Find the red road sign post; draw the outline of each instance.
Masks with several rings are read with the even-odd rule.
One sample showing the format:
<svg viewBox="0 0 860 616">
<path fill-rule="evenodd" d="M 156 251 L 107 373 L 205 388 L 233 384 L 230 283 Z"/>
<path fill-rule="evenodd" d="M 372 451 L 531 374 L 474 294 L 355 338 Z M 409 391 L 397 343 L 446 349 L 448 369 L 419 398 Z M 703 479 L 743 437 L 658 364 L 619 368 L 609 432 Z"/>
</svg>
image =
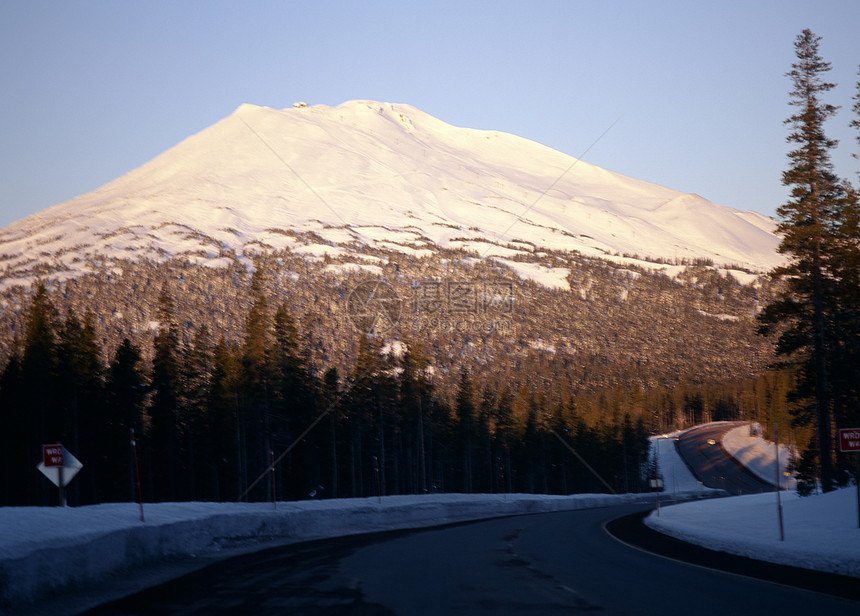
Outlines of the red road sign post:
<svg viewBox="0 0 860 616">
<path fill-rule="evenodd" d="M 780 541 L 785 541 L 784 529 L 783 508 L 782 510 L 780 491 L 781 493 L 781 480 L 779 468 L 779 447 L 778 426 L 775 422 L 774 427 L 775 462 L 777 503 L 778 507 L 778 516 Z"/>
<path fill-rule="evenodd" d="M 856 459 L 856 463 L 855 482 L 857 489 L 858 521 L 858 527 L 860 527 L 860 428 L 838 429 L 838 439 L 841 452 L 851 452 L 855 453 Z"/>
<path fill-rule="evenodd" d="M 47 478 L 59 488 L 59 506 L 66 506 L 64 487 L 72 480 L 83 465 L 61 444 L 42 444 L 42 460 L 37 467 Z"/>
</svg>

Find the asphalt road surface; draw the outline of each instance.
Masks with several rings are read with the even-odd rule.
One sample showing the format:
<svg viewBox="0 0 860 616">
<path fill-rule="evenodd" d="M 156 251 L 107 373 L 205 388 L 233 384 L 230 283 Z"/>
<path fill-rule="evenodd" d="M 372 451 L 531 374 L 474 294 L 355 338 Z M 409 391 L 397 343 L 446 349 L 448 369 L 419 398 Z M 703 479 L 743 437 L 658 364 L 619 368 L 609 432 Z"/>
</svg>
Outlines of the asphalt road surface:
<svg viewBox="0 0 860 616">
<path fill-rule="evenodd" d="M 775 490 L 774 484 L 763 481 L 745 468 L 726 452 L 720 443 L 722 436 L 731 429 L 737 427 L 738 423 L 712 424 L 693 428 L 684 433 L 676 443 L 681 456 L 687 463 L 696 477 L 707 487 L 725 490 L 732 495 L 771 492 Z"/>
<path fill-rule="evenodd" d="M 88 612 L 89 616 L 126 615 L 249 615 L 288 614 L 319 615 L 438 615 L 446 614 L 541 615 L 593 613 L 667 616 L 675 614 L 717 615 L 790 614 L 860 615 L 860 602 L 691 565 L 636 549 L 610 536 L 603 527 L 606 521 L 644 509 L 641 505 L 579 511 L 514 517 L 414 531 L 402 531 L 319 541 L 268 550 L 219 563 L 185 577 Z"/>
</svg>

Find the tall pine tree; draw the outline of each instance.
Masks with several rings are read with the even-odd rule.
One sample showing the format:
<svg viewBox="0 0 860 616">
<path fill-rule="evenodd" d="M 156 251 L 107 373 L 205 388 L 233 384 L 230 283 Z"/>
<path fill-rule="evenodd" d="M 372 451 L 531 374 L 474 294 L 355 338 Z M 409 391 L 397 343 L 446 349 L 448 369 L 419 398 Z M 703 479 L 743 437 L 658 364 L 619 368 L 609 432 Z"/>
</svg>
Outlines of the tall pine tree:
<svg viewBox="0 0 860 616">
<path fill-rule="evenodd" d="M 796 423 L 815 423 L 818 460 L 822 487 L 826 491 L 833 489 L 837 480 L 832 433 L 834 412 L 833 368 L 837 352 L 834 338 L 839 320 L 840 304 L 840 261 L 850 248 L 846 243 L 844 223 L 852 201 L 851 193 L 833 171 L 830 154 L 838 143 L 825 135 L 824 122 L 836 113 L 836 107 L 823 101 L 821 97 L 835 86 L 823 79 L 831 67 L 819 54 L 820 37 L 805 29 L 795 41 L 796 60 L 787 76 L 792 80 L 790 103 L 797 111 L 785 121 L 792 128 L 787 140 L 796 147 L 788 155 L 790 166 L 783 174 L 783 184 L 790 187 L 790 200 L 776 210 L 780 218 L 778 230 L 782 240 L 778 251 L 788 257 L 788 264 L 773 271 L 775 276 L 784 278 L 785 290 L 780 298 L 765 309 L 760 317 L 762 333 L 780 332 L 776 351 L 797 365 L 799 371 L 798 388 L 794 391 Z"/>
<path fill-rule="evenodd" d="M 31 460 L 38 460 L 40 456 L 40 444 L 57 443 L 71 443 L 72 429 L 67 417 L 60 412 L 57 396 L 59 391 L 58 380 L 57 334 L 59 327 L 58 314 L 50 300 L 46 286 L 40 283 L 36 288 L 25 323 L 25 334 L 21 368 L 22 393 L 29 409 L 19 409 L 19 412 L 26 412 L 31 416 L 27 423 L 27 433 L 20 436 L 27 444 L 26 457 Z M 35 478 L 40 488 L 38 504 L 47 505 L 55 501 L 54 490 L 49 490 L 45 482 Z"/>
<path fill-rule="evenodd" d="M 192 342 L 181 351 L 182 361 L 180 372 L 182 385 L 179 398 L 181 431 L 183 435 L 183 453 L 187 468 L 188 496 L 194 501 L 205 497 L 212 498 L 211 494 L 218 491 L 208 479 L 214 474 L 209 472 L 208 463 L 213 458 L 212 427 L 208 413 L 213 365 L 213 349 L 208 329 L 204 324 L 196 331 Z"/>
<path fill-rule="evenodd" d="M 246 459 L 244 455 L 244 424 L 242 418 L 242 374 L 241 351 L 237 343 L 228 343 L 221 339 L 214 349 L 208 415 L 210 419 L 213 454 L 210 464 L 210 468 L 214 475 L 212 480 L 215 487 L 214 500 L 233 500 L 247 488 Z"/>
<path fill-rule="evenodd" d="M 473 492 L 474 466 L 474 452 L 476 437 L 476 412 L 474 386 L 467 370 L 462 369 L 456 395 L 456 407 L 457 433 L 456 442 L 462 474 L 461 490 L 466 493 Z"/>
<path fill-rule="evenodd" d="M 23 389 L 21 357 L 17 350 L 19 346 L 16 341 L 13 352 L 0 376 L 0 468 L 5 469 L 0 478 L 0 506 L 15 506 L 37 504 L 33 495 L 38 484 L 32 473 L 32 457 L 27 456 L 33 451 L 29 442 L 31 435 L 31 415 L 25 411 L 28 405 Z"/>
<path fill-rule="evenodd" d="M 88 311 L 82 323 L 71 308 L 59 333 L 58 352 L 58 373 L 61 395 L 59 400 L 63 413 L 72 428 L 70 447 L 81 460 L 86 462 L 80 478 L 70 488 L 70 503 L 75 504 L 104 502 L 105 495 L 102 491 L 105 475 L 116 461 L 111 459 L 106 450 L 107 438 L 104 430 L 107 420 L 104 402 L 104 367 L 101 357 L 101 350 L 96 338 L 93 313 Z"/>
<path fill-rule="evenodd" d="M 252 277 L 251 290 L 253 301 L 246 322 L 245 338 L 243 347 L 242 366 L 243 383 L 242 388 L 242 398 L 243 404 L 240 417 L 242 428 L 241 448 L 243 459 L 242 465 L 247 474 L 246 479 L 251 482 L 268 467 L 273 449 L 271 423 L 274 397 L 273 384 L 274 371 L 272 359 L 274 339 L 272 317 L 265 290 L 266 282 L 262 267 L 258 265 Z M 260 483 L 249 498 L 267 500 L 271 497 L 271 484 L 267 481 Z"/>
<path fill-rule="evenodd" d="M 103 435 L 106 440 L 104 449 L 110 462 L 103 475 L 102 492 L 106 500 L 115 501 L 136 500 L 133 458 L 130 442 L 131 430 L 134 429 L 136 438 L 143 436 L 143 409 L 147 391 L 147 386 L 141 365 L 142 361 L 140 350 L 126 337 L 118 348 L 108 368 L 105 386 L 105 395 L 107 412 Z"/>
<path fill-rule="evenodd" d="M 179 456 L 179 424 L 180 368 L 179 364 L 180 354 L 178 329 L 175 322 L 173 300 L 165 284 L 161 291 L 158 308 L 159 328 L 154 340 L 154 353 L 152 369 L 151 386 L 154 393 L 149 410 L 151 423 L 149 436 L 154 495 L 156 501 L 173 500 L 177 499 L 177 487 Z"/>
</svg>

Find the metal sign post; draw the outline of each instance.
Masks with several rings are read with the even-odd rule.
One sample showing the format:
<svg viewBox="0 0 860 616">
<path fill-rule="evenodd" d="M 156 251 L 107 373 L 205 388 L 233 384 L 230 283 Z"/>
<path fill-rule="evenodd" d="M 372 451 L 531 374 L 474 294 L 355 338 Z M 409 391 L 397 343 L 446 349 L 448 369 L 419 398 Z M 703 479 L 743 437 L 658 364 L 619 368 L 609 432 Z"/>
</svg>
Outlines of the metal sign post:
<svg viewBox="0 0 860 616">
<path fill-rule="evenodd" d="M 774 424 L 774 432 L 776 456 L 775 458 L 776 474 L 776 487 L 778 511 L 779 529 L 780 541 L 785 541 L 784 530 L 783 512 L 781 502 L 781 479 L 779 467 L 779 455 L 778 424 Z"/>
<path fill-rule="evenodd" d="M 63 446 L 60 444 L 42 445 L 42 451 L 43 459 L 42 464 L 47 468 L 57 469 L 57 481 L 55 482 L 59 489 L 59 506 L 66 506 L 64 490 L 63 471 L 64 463 Z"/>
<path fill-rule="evenodd" d="M 650 487 L 655 490 L 655 495 L 657 516 L 660 517 L 660 491 L 663 487 L 663 483 L 662 479 L 658 478 L 651 478 L 650 481 Z"/>
<path fill-rule="evenodd" d="M 141 522 L 145 522 L 142 497 L 141 483 L 137 451 L 137 444 L 135 436 L 135 431 L 132 427 L 130 430 L 130 442 L 133 455 L 135 479 L 137 498 L 140 509 L 140 518 Z"/>
<path fill-rule="evenodd" d="M 857 490 L 858 520 L 858 527 L 860 527 L 860 428 L 851 428 L 847 429 L 842 429 L 838 430 L 839 443 L 841 452 L 854 452 L 856 457 L 856 462 L 855 483 Z"/>
<path fill-rule="evenodd" d="M 275 463 L 274 452 L 270 450 L 270 459 L 271 481 L 271 485 L 273 508 L 275 510 L 277 510 L 276 482 L 275 469 Z"/>
</svg>

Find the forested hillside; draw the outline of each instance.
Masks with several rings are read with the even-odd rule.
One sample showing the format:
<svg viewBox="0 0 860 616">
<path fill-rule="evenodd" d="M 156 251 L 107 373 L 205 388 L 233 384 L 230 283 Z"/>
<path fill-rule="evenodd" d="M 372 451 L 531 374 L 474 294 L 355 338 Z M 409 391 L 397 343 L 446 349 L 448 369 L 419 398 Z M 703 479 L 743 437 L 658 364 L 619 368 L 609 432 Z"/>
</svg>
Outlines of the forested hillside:
<svg viewBox="0 0 860 616">
<path fill-rule="evenodd" d="M 187 261 L 90 263 L 91 275 L 29 289 L 18 287 L 5 291 L 2 315 L 4 366 L 0 388 L 0 454 L 5 469 L 0 504 L 51 504 L 56 492 L 35 469 L 42 443 L 61 442 L 85 464 L 69 490 L 72 505 L 132 498 L 130 428 L 137 432 L 146 500 L 222 500 L 280 498 L 321 498 L 435 491 L 560 493 L 639 490 L 647 460 L 647 436 L 705 420 L 784 417 L 789 376 L 766 372 L 769 344 L 754 334 L 756 313 L 773 293 L 769 281 L 736 271 L 734 276 L 705 262 L 661 272 L 565 253 L 541 255 L 545 270 L 556 264 L 568 269 L 567 288 L 544 286 L 467 252 L 443 251 L 420 258 L 380 252 L 369 265 L 328 258 L 312 259 L 286 252 L 257 255 L 249 269 L 237 258 L 224 268 L 194 266 Z M 353 292 L 366 281 L 380 281 L 393 290 L 400 320 L 390 327 L 365 329 L 356 317 Z M 571 447 L 598 472 L 594 475 L 571 453 Z M 265 471 L 275 459 L 274 481 Z"/>
</svg>

